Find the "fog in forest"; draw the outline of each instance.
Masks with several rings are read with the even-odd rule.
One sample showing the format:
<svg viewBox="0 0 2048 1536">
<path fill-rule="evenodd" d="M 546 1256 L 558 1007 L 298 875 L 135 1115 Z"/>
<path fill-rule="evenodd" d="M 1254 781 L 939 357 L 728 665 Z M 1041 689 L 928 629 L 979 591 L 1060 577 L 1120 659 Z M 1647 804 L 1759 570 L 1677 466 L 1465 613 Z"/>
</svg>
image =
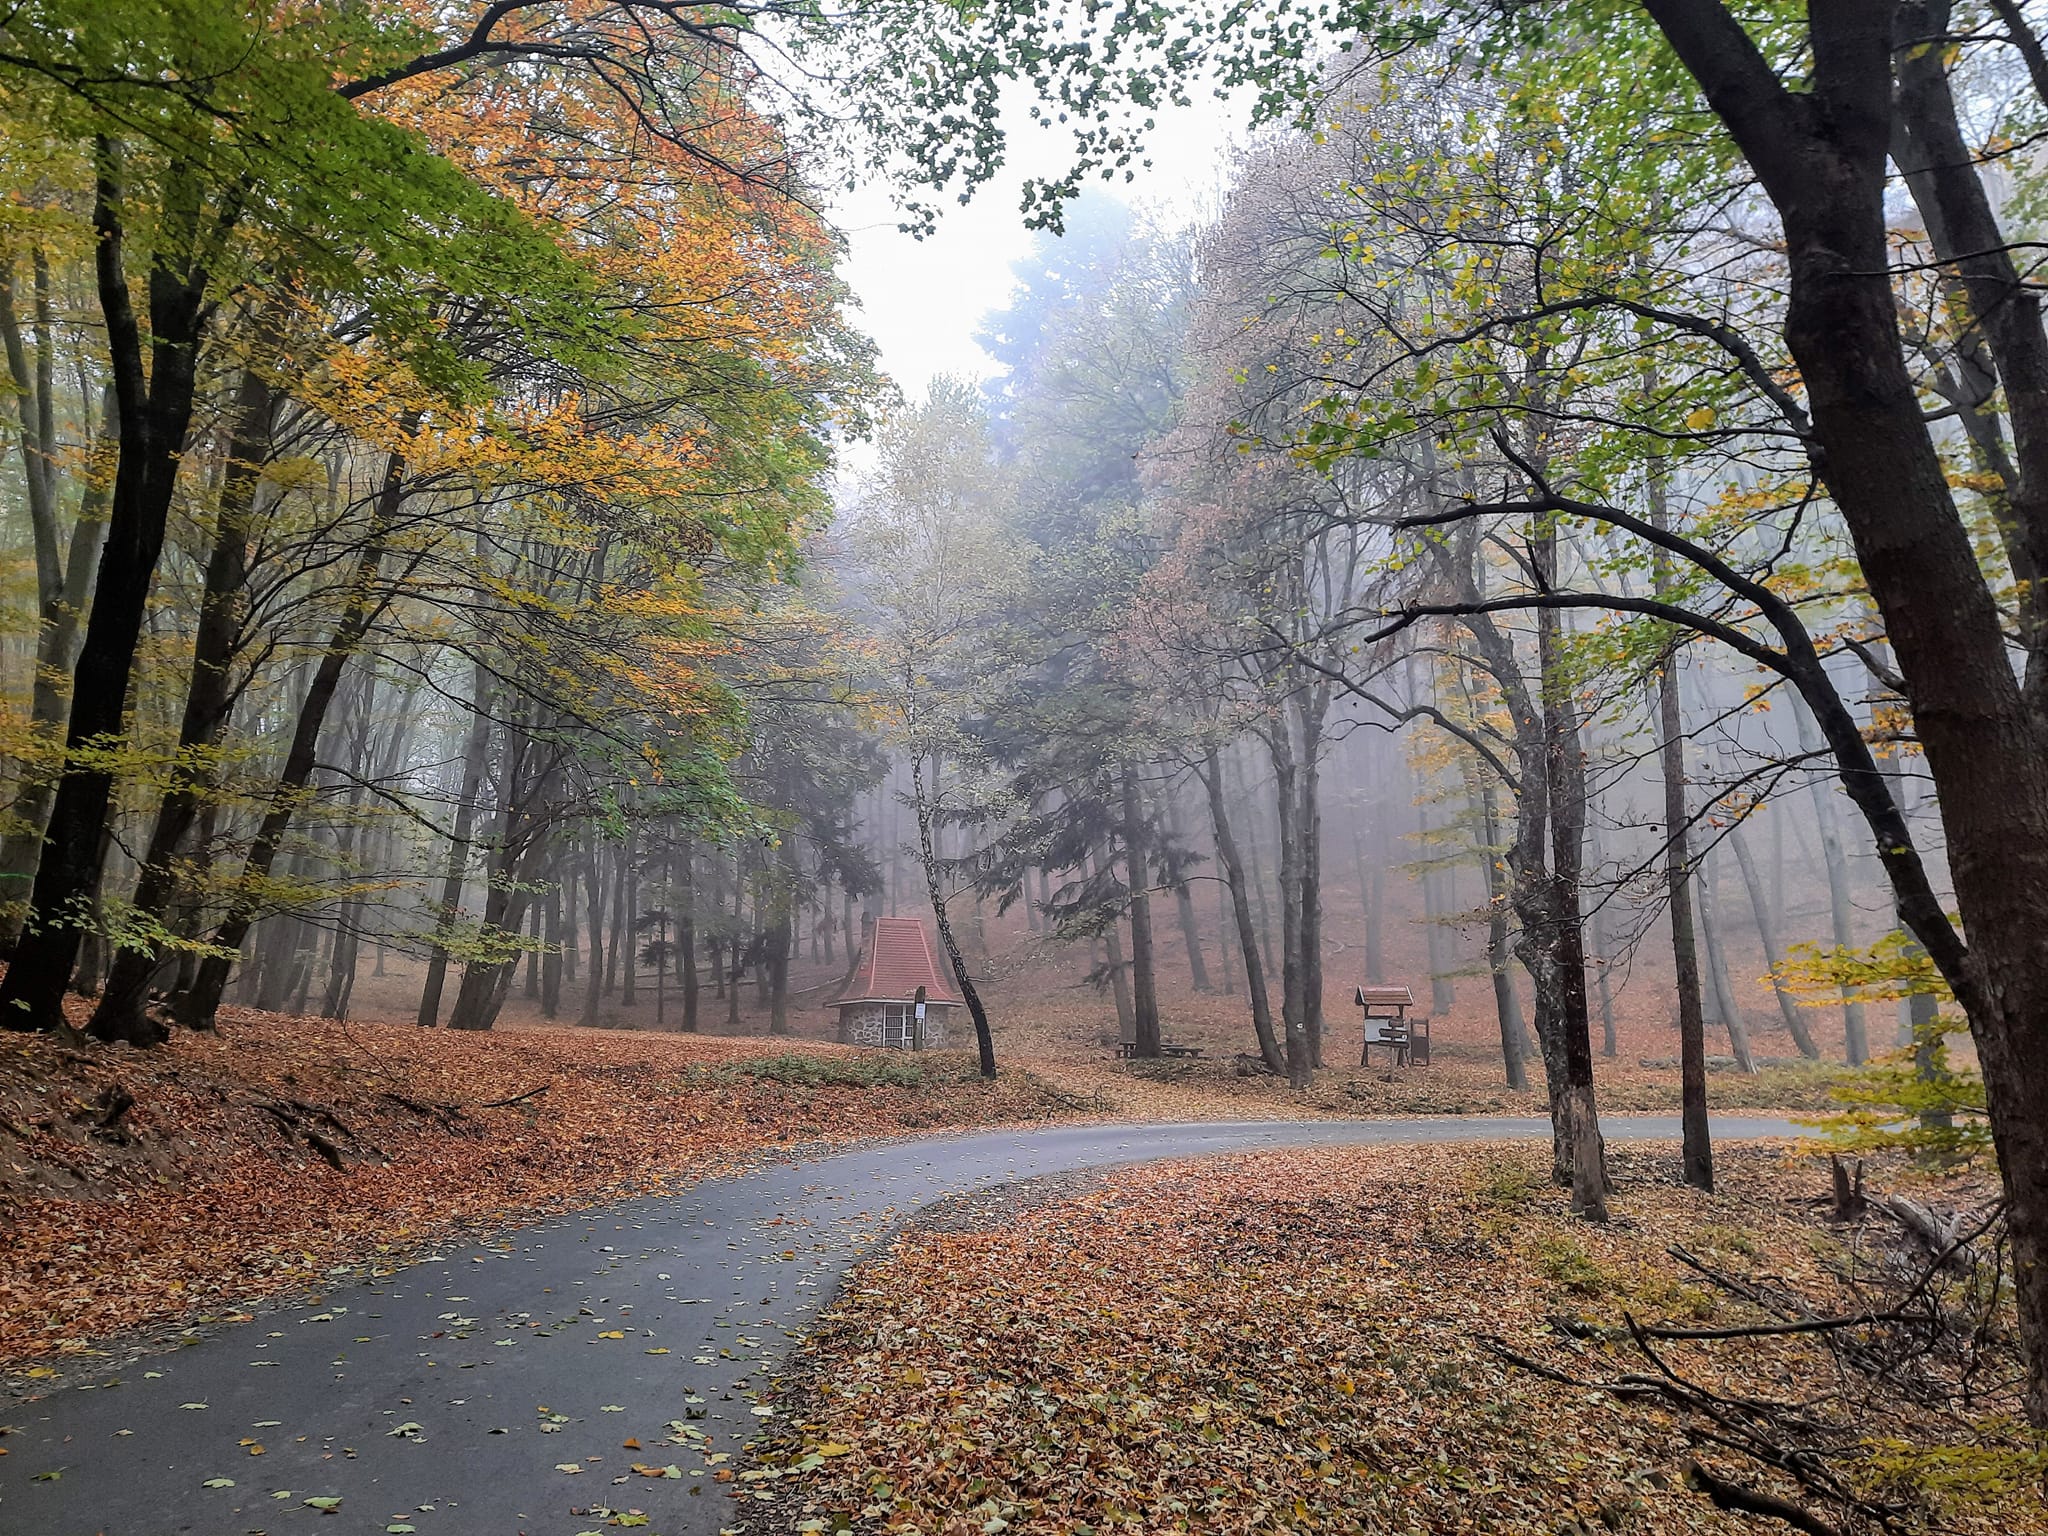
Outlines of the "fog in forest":
<svg viewBox="0 0 2048 1536">
<path fill-rule="evenodd" d="M 1406 1427 L 1413 1381 L 1489 1397 L 1435 1423 L 1488 1434 L 1502 1379 L 1656 1408 L 1693 1438 L 1599 1509 L 1616 1531 L 1654 1494 L 1823 1533 L 2009 1529 L 1935 1518 L 1952 1497 L 2040 1495 L 2048 1455 L 2048 656 L 2048 59 L 2041 0 L 1871 0 L 1740 13 L 1718 0 L 1311 6 L 360 0 L 30 0 L 0 30 L 0 1227 L 28 1234 L 0 1271 L 0 1365 L 210 1308 L 205 1324 L 421 1243 L 919 1131 L 1001 1132 L 1012 1169 L 1075 1121 L 1066 1174 L 1119 1162 L 1121 1126 L 1303 1154 L 1224 1176 L 1156 1169 L 1191 1217 L 1043 1217 L 973 1229 L 994 1254 L 844 1293 L 961 1299 L 961 1268 L 1035 1276 L 1062 1298 L 1156 1262 L 1148 1306 L 1226 1250 L 1286 1301 L 1208 1298 L 1238 1340 L 1367 1275 L 1514 1273 L 1529 1327 L 1443 1374 L 1337 1340 L 1275 1344 L 1269 1376 L 1305 1482 L 1209 1527 L 1178 1503 L 1059 1506 L 1061 1529 L 1442 1529 L 1449 1519 L 1371 1501 L 1432 1482 L 1308 1432 L 1362 1408 Z M 811 1475 L 847 1484 L 787 1529 L 1020 1529 L 1016 1469 L 978 1463 L 922 1508 L 849 1442 L 729 1381 L 664 1422 L 677 1448 L 806 1424 L 777 1468 L 689 1473 L 768 1504 Z M 1256 1369 L 1129 1414 L 1218 1443 Z M 1037 1416 L 1042 1382 L 1172 1376 L 1051 1356 L 975 1399 Z M 1030 1440 L 1062 1413 L 977 1437 L 927 1402 L 893 1422 L 951 1427 L 925 1468 Z M 999 1182 L 934 1154 L 900 1213 Z M 1488 1137 L 1490 1163 L 1337 1157 Z M 750 1243 L 795 1205 L 752 1186 L 733 1196 Z M 815 1264 L 927 1263 L 836 1234 Z M 1694 1346 L 1772 1340 L 1700 1385 Z M 941 1379 L 889 1361 L 876 1395 Z M 1359 1299 L 1375 1320 L 1450 1302 Z M 1099 1239 L 1082 1281 L 1045 1279 Z"/>
<path fill-rule="evenodd" d="M 1711 1049 L 1737 1067 L 1805 1055 L 1857 1061 L 1911 1034 L 1908 1005 L 1831 1001 L 1825 957 L 1866 948 L 1898 927 L 1884 874 L 1798 695 L 1729 647 L 1596 606 L 1517 608 L 1542 586 L 1637 596 L 1672 578 L 1638 542 L 1594 519 L 1543 521 L 1515 509 L 1431 523 L 1538 455 L 1591 451 L 1630 423 L 1528 418 L 1510 441 L 1486 417 L 1441 406 L 1368 453 L 1328 448 L 1327 424 L 1415 410 L 1392 337 L 1460 249 L 1424 201 L 1388 251 L 1354 238 L 1390 216 L 1349 180 L 1384 154 L 1386 105 L 1320 146 L 1274 136 L 1239 152 L 1215 217 L 1177 226 L 1092 191 L 1012 264 L 1010 301 L 979 321 L 985 379 L 938 377 L 920 399 L 878 393 L 825 504 L 794 486 L 698 551 L 592 491 L 590 476 L 652 473 L 568 443 L 570 485 L 501 480 L 511 465 L 469 465 L 422 411 L 398 410 L 404 442 L 383 447 L 222 355 L 145 619 L 131 747 L 105 829 L 76 983 L 84 994 L 211 996 L 256 1009 L 484 1029 L 506 1023 L 833 1037 L 829 1007 L 876 917 L 946 915 L 999 1049 L 1070 1052 L 1165 1040 L 1269 1070 L 1357 1053 L 1356 986 L 1408 985 L 1443 1054 L 1490 1060 L 1522 1082 L 1558 974 L 1525 954 L 1540 932 L 1515 898 L 1530 710 L 1561 715 L 1572 772 L 1534 817 L 1541 868 L 1546 816 L 1579 829 L 1575 885 L 1596 1043 L 1606 1057 L 1676 1058 L 1670 851 L 1681 853 Z M 58 636 L 31 602 L 37 559 L 85 590 L 104 494 L 105 419 L 85 269 L 37 254 L 4 317 L 27 433 L 6 471 L 17 561 L 6 674 L 21 735 L 5 868 L 25 891 L 50 794 L 31 744 L 54 706 Z M 1680 525 L 1777 504 L 1769 440 L 1709 432 L 1711 450 L 1620 471 Z M 1715 542 L 1744 568 L 1826 569 L 1847 547 L 1830 514 L 1792 501 Z M 1826 663 L 1848 709 L 1880 741 L 1898 704 L 1862 645 L 1842 644 Z M 1941 834 L 1915 758 L 1903 748 L 1882 758 L 1888 787 L 1938 869 Z M 1853 594 L 1810 599 L 1808 624 L 1854 633 L 1868 605 Z M 1547 340 L 1491 364 L 1540 386 Z M 1663 389 L 1651 350 L 1623 385 Z M 1675 844 L 1665 798 L 1675 782 L 1686 812 Z"/>
</svg>

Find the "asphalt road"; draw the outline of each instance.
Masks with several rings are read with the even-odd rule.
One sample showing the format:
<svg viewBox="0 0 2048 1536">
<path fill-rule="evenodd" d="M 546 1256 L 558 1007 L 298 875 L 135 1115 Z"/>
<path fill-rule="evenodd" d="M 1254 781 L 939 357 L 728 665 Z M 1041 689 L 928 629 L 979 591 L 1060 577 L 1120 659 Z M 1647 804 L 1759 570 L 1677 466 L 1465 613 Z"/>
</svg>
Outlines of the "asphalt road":
<svg viewBox="0 0 2048 1536">
<path fill-rule="evenodd" d="M 264 1313 L 179 1350 L 143 1357 L 42 1398 L 0 1406 L 0 1421 L 12 1426 L 0 1464 L 0 1536 L 236 1536 L 319 1530 L 333 1536 L 415 1531 L 420 1536 L 563 1536 L 641 1528 L 649 1536 L 712 1536 L 739 1513 L 718 1471 L 736 1465 L 744 1441 L 773 1418 L 759 1400 L 778 1364 L 849 1268 L 913 1208 L 955 1193 L 1072 1169 L 1262 1147 L 1547 1137 L 1545 1120 L 1439 1116 L 1394 1120 L 1077 1127 L 915 1140 L 787 1164 L 524 1229 L 490 1245 L 446 1250 L 374 1283 L 344 1285 L 317 1305 Z M 1610 1140 L 1676 1138 L 1676 1117 L 1611 1117 L 1602 1123 Z M 1794 1135 L 1783 1119 L 1716 1117 L 1718 1138 Z M 645 1514 L 645 1526 L 608 1523 L 627 1511 Z M 635 1463 L 681 1475 L 647 1477 Z"/>
</svg>

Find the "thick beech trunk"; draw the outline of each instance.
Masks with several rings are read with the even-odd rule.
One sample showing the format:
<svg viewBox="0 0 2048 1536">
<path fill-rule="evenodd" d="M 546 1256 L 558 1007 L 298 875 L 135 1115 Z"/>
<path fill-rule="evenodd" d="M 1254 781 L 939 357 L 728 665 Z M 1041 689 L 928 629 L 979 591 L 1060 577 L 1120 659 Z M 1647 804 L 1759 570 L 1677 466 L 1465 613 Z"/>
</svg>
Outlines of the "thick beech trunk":
<svg viewBox="0 0 2048 1536">
<path fill-rule="evenodd" d="M 216 750 L 232 710 L 235 693 L 230 670 L 238 640 L 258 484 L 269 456 L 278 400 L 259 363 L 242 370 L 226 464 L 217 500 L 214 536 L 205 568 L 188 684 L 171 784 L 160 801 L 131 901 L 139 917 L 159 923 L 165 920 L 180 883 L 175 861 L 217 778 Z M 158 944 L 142 942 L 118 949 L 88 1031 L 98 1038 L 148 1045 L 161 1037 L 161 1030 L 144 1013 L 148 990 L 163 958 Z"/>
<path fill-rule="evenodd" d="M 90 614 L 74 671 L 63 768 L 48 818 L 26 924 L 0 988 L 0 1027 L 48 1031 L 64 1025 L 62 999 L 72 977 L 99 876 L 101 840 L 111 803 L 113 772 L 104 748 L 120 739 L 138 643 L 179 473 L 193 405 L 199 346 L 208 320 L 208 273 L 198 255 L 199 198 L 187 175 L 175 172 L 163 190 L 165 208 L 147 284 L 150 358 L 145 368 L 142 323 L 134 311 L 124 249 L 123 188 L 116 147 L 104 139 L 95 144 L 94 232 L 97 287 L 117 408 L 118 454 L 105 539 Z M 183 246 L 185 266 L 172 255 Z"/>
<path fill-rule="evenodd" d="M 30 518 L 37 580 L 37 633 L 28 730 L 41 749 L 54 753 L 62 747 L 69 710 L 68 680 L 76 662 L 82 622 L 95 582 L 114 466 L 118 401 L 111 382 L 103 389 L 100 420 L 88 458 L 77 515 L 67 542 L 59 531 L 54 323 L 50 267 L 41 248 L 32 253 L 34 296 L 32 358 L 15 312 L 13 263 L 7 261 L 0 287 L 0 325 L 17 402 L 25 499 Z M 56 777 L 41 758 L 27 763 L 11 810 L 9 830 L 0 839 L 0 952 L 10 952 L 20 933 L 54 795 Z"/>
<path fill-rule="evenodd" d="M 1893 120 L 1893 54 L 1899 7 L 1884 0 L 1816 0 L 1805 13 L 1813 44 L 1810 90 L 1788 92 L 1739 23 L 1718 0 L 1643 0 L 1760 178 L 1784 225 L 1788 285 L 1785 336 L 1806 390 L 1819 471 L 1851 534 L 1867 588 L 1880 610 L 1937 792 L 1966 947 L 1922 890 L 1900 889 L 1906 916 L 1962 1003 L 1976 1043 L 2007 1207 L 2018 1319 L 2027 1362 L 2025 1408 L 2035 1427 L 2048 1429 L 2048 926 L 2039 921 L 2040 892 L 2048 888 L 2048 727 L 2013 675 L 2004 625 L 1953 497 L 1904 356 L 1892 285 L 1884 198 Z M 1885 786 L 1859 780 L 1868 756 L 1844 731 L 1828 729 L 1848 789 L 1875 828 L 1897 820 Z M 2019 506 L 2019 538 L 2032 550 L 2048 545 L 2048 519 Z M 1880 834 L 1879 851 L 1899 879 L 1900 857 Z"/>
</svg>

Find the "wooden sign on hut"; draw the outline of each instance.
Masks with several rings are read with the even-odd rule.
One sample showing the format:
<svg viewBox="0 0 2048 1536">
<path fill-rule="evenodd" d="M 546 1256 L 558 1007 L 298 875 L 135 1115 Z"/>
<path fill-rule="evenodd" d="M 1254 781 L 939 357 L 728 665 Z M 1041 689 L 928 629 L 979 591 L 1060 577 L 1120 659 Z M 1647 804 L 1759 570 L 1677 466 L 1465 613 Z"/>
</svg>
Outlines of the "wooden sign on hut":
<svg viewBox="0 0 2048 1536">
<path fill-rule="evenodd" d="M 916 918 L 877 917 L 858 965 L 837 998 L 825 1005 L 838 1010 L 838 1039 L 845 1043 L 895 1049 L 943 1049 L 949 1024 L 961 1003 L 951 987 L 941 978 L 924 925 Z"/>
</svg>

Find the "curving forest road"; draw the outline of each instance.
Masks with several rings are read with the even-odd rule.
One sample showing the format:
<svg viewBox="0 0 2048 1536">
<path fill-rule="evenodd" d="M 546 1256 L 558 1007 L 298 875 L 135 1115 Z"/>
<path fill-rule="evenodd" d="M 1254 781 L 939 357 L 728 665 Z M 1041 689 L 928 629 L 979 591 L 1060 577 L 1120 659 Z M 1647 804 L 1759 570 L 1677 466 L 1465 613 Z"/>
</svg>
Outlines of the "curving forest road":
<svg viewBox="0 0 2048 1536">
<path fill-rule="evenodd" d="M 344 1285 L 318 1306 L 267 1312 L 186 1348 L 106 1368 L 90 1381 L 0 1409 L 12 1432 L 0 1463 L 0 1536 L 214 1536 L 323 1530 L 334 1536 L 412 1530 L 423 1536 L 567 1536 L 614 1529 L 592 1507 L 644 1511 L 648 1536 L 715 1533 L 739 1513 L 714 1475 L 765 1420 L 757 1399 L 780 1361 L 849 1268 L 915 1206 L 981 1187 L 1082 1168 L 1266 1147 L 1539 1138 L 1550 1134 L 1543 1119 L 1438 1117 L 1378 1120 L 1077 1127 L 994 1132 L 883 1145 L 773 1167 L 530 1227 L 489 1245 L 446 1250 L 375 1283 Z M 1609 1140 L 1676 1139 L 1677 1118 L 1616 1116 L 1603 1122 Z M 1796 1135 L 1784 1119 L 1716 1117 L 1718 1139 Z M 633 1462 L 680 1469 L 681 1479 L 634 1475 Z M 682 1421 L 689 1442 L 671 1443 L 670 1421 Z"/>
</svg>

